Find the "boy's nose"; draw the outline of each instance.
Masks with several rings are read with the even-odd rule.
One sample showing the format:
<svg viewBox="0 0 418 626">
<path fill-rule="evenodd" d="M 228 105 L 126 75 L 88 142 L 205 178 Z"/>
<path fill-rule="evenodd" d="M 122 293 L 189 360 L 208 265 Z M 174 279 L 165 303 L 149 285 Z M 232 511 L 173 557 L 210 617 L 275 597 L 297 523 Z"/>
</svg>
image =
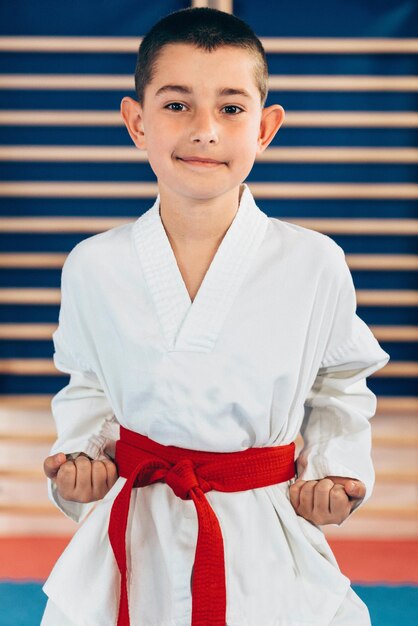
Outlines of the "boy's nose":
<svg viewBox="0 0 418 626">
<path fill-rule="evenodd" d="M 218 143 L 218 136 L 216 132 L 211 130 L 196 130 L 191 132 L 190 138 L 192 142 L 199 142 L 203 144 L 208 143 Z"/>
<path fill-rule="evenodd" d="M 192 142 L 199 141 L 202 143 L 217 142 L 218 140 L 218 133 L 215 121 L 213 119 L 210 115 L 204 114 L 196 115 L 191 123 L 190 132 L 190 138 Z"/>
</svg>

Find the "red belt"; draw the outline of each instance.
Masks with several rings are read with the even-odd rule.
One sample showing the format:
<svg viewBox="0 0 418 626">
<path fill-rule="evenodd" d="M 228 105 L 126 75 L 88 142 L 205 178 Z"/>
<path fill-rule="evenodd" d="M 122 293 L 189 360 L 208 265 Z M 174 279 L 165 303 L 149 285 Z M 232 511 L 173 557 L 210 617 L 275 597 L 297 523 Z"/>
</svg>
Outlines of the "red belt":
<svg viewBox="0 0 418 626">
<path fill-rule="evenodd" d="M 120 600 L 117 626 L 130 626 L 127 585 L 126 532 L 132 488 L 163 482 L 170 486 L 176 495 L 184 500 L 193 499 L 196 508 L 199 526 L 193 573 L 192 594 L 192 626 L 226 626 L 226 590 L 223 539 L 218 520 L 204 494 L 211 490 L 230 492 L 259 488 L 287 481 L 295 476 L 295 442 L 281 446 L 253 448 L 231 453 L 199 451 L 160 444 L 147 437 L 120 426 L 120 438 L 116 443 L 115 461 L 120 476 L 128 479 L 113 503 L 110 515 L 109 537 L 121 576 Z"/>
</svg>

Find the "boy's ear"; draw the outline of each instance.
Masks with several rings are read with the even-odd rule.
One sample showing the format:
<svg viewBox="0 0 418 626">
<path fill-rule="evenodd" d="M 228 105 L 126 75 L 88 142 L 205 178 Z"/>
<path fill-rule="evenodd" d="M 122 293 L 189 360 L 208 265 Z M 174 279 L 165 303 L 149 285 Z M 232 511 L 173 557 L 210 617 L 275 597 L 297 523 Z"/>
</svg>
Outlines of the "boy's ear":
<svg viewBox="0 0 418 626">
<path fill-rule="evenodd" d="M 271 142 L 283 123 L 285 118 L 285 111 L 281 105 L 275 104 L 262 109 L 262 117 L 260 123 L 260 130 L 258 140 L 258 144 L 257 155 L 261 154 Z"/>
<path fill-rule="evenodd" d="M 125 96 L 121 102 L 120 111 L 126 127 L 136 147 L 143 150 L 146 149 L 146 143 L 143 125 L 142 110 L 140 103 L 128 96 Z"/>
</svg>

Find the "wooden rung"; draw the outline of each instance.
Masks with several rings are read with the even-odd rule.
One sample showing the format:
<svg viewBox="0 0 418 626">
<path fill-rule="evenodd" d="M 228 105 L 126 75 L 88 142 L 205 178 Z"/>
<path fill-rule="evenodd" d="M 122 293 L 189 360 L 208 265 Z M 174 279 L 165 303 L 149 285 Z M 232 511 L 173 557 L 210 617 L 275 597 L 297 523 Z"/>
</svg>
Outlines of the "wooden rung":
<svg viewBox="0 0 418 626">
<path fill-rule="evenodd" d="M 370 329 L 379 342 L 387 341 L 394 342 L 414 342 L 418 341 L 418 326 L 392 326 L 370 325 Z"/>
<path fill-rule="evenodd" d="M 346 254 L 346 261 L 351 270 L 374 270 L 378 271 L 389 270 L 418 270 L 418 255 L 414 255 L 402 254 L 398 255 L 394 254 Z"/>
<path fill-rule="evenodd" d="M 52 359 L 41 359 L 0 359 L 0 374 L 19 375 L 62 375 L 62 373 L 57 370 Z"/>
<path fill-rule="evenodd" d="M 418 114 L 414 111 L 360 111 L 291 111 L 286 111 L 285 125 L 289 127 L 330 128 L 410 128 L 414 128 L 418 126 Z M 25 121 L 30 124 L 30 119 Z"/>
<path fill-rule="evenodd" d="M 57 439 L 56 433 L 52 432 L 45 433 L 33 432 L 34 433 L 22 432 L 0 432 L 0 441 L 4 441 L 23 444 L 52 444 Z M 52 421 L 52 415 L 51 418 Z"/>
<path fill-rule="evenodd" d="M 405 200 L 418 198 L 418 183 L 308 183 L 303 181 L 296 183 L 252 183 L 248 185 L 255 199 L 342 199 Z M 107 198 L 147 198 L 154 201 L 158 193 L 157 183 L 136 182 L 62 181 L 0 181 L 0 197 Z M 418 233 L 418 220 L 403 218 L 353 218 L 349 219 L 335 218 L 293 218 L 281 217 L 283 221 L 295 223 L 327 234 L 412 235 Z M 0 232 L 30 232 L 35 229 L 29 225 L 39 222 L 41 231 L 50 232 L 50 228 L 46 229 L 45 224 L 60 219 L 67 226 L 64 231 L 60 230 L 55 232 L 98 232 L 135 220 L 120 218 L 52 218 L 48 217 L 38 218 L 25 217 L 18 218 L 9 217 L 0 219 Z M 87 230 L 80 230 L 80 225 L 86 220 L 93 221 L 97 226 Z M 99 223 L 107 223 L 106 227 L 97 227 Z"/>
<path fill-rule="evenodd" d="M 410 290 L 377 290 L 356 290 L 356 297 L 358 306 L 388 306 L 393 307 L 414 306 L 418 306 L 418 291 Z"/>
<path fill-rule="evenodd" d="M 414 163 L 418 162 L 418 149 L 414 148 L 397 148 L 390 146 L 386 148 L 360 147 L 316 147 L 293 146 L 291 147 L 274 147 L 268 148 L 255 159 L 256 162 L 263 163 L 267 162 L 272 163 L 363 163 Z M 25 152 L 19 150 L 20 146 L 16 146 L 16 159 L 24 160 Z M 6 152 L 9 146 L 4 146 Z M 3 156 L 0 150 L 0 158 Z"/>
<path fill-rule="evenodd" d="M 56 253 L 0 253 L 0 268 L 36 268 L 61 269 L 68 254 Z M 406 263 L 412 263 L 412 259 Z M 404 255 L 400 255 L 401 258 Z"/>
<path fill-rule="evenodd" d="M 372 377 L 400 377 L 404 378 L 409 377 L 418 377 L 418 362 L 396 361 L 390 361 L 386 366 L 372 374 L 371 378 Z M 0 368 L 1 366 L 1 360 L 0 362 Z"/>
<path fill-rule="evenodd" d="M 17 339 L 21 340 L 25 339 L 30 340 L 52 340 L 52 334 L 57 328 L 57 324 L 39 323 L 26 324 L 24 323 L 15 324 L 9 323 L 0 324 L 0 339 Z"/>
<path fill-rule="evenodd" d="M 385 482 L 394 482 L 398 483 L 407 484 L 406 483 L 415 485 L 418 481 L 418 475 L 417 471 L 411 470 L 412 471 L 404 470 L 393 471 L 385 470 L 376 471 L 376 483 Z"/>
<path fill-rule="evenodd" d="M 338 91 L 342 92 L 353 91 L 401 92 L 418 91 L 418 78 L 412 75 L 319 75 L 286 75 L 268 75 L 268 87 L 270 91 Z M 0 89 L 25 90 L 50 89 L 59 90 L 105 90 L 128 91 L 132 90 L 132 78 L 130 74 L 61 74 L 7 73 L 0 75 Z"/>
<path fill-rule="evenodd" d="M 269 91 L 337 91 L 341 92 L 350 91 L 374 91 L 383 92 L 418 91 L 418 78 L 414 76 L 393 75 L 385 76 L 381 75 L 377 76 L 373 75 L 270 75 L 268 81 Z M 17 76 L 16 81 L 21 89 L 23 86 L 19 75 L 12 75 L 10 83 L 14 85 L 13 76 Z M 108 88 L 116 88 L 118 76 L 113 78 Z M 22 75 L 22 78 L 29 78 L 33 75 Z M 37 81 L 35 77 L 34 84 L 36 89 Z M 59 84 L 60 75 L 58 75 L 57 82 Z M 6 82 L 8 74 L 6 74 L 4 79 Z M 81 89 L 83 84 L 80 80 Z"/>
<path fill-rule="evenodd" d="M 14 410 L 17 411 L 25 410 L 29 411 L 34 410 L 44 410 L 51 411 L 51 401 L 54 395 L 48 394 L 20 394 L 18 395 L 0 395 L 0 410 L 9 412 Z"/>
<path fill-rule="evenodd" d="M 372 437 L 373 447 L 392 447 L 413 448 L 418 447 L 418 436 L 414 435 L 381 435 L 373 434 L 373 425 L 372 428 Z M 395 420 L 394 427 L 396 424 L 396 418 L 393 419 Z"/>
<path fill-rule="evenodd" d="M 78 126 L 82 127 L 86 126 L 91 127 L 99 126 L 106 127 L 114 127 L 123 126 L 124 123 L 119 111 L 79 110 L 0 110 L 0 125 L 27 126 Z M 385 121 L 392 124 L 404 126 L 410 123 L 415 124 L 415 114 L 411 112 L 406 112 L 406 118 L 396 113 L 389 114 L 383 119 L 380 118 L 380 123 L 384 124 Z M 363 125 L 365 120 L 357 118 L 359 123 Z M 368 115 L 369 119 L 373 119 L 372 115 Z M 2 39 L 4 38 L 0 38 L 0 46 Z"/>
<path fill-rule="evenodd" d="M 387 415 L 387 414 L 395 416 L 398 414 L 416 416 L 418 412 L 418 397 L 410 396 L 412 397 L 396 396 L 379 396 L 377 399 L 377 414 Z"/>
<path fill-rule="evenodd" d="M 322 233 L 335 235 L 339 234 L 364 235 L 408 235 L 416 234 L 418 230 L 418 220 L 386 218 L 353 218 L 349 219 L 337 218 L 283 218 L 284 220 Z M 259 198 L 261 193 L 266 195 L 262 197 L 270 197 L 269 188 L 260 188 Z M 330 193 L 325 197 L 334 197 L 332 187 L 325 191 Z M 363 190 L 367 194 L 367 189 L 362 190 L 360 187 L 358 197 L 367 197 L 362 195 Z M 355 197 L 348 195 L 346 196 L 342 195 L 339 197 Z M 407 233 L 408 227 L 412 229 Z M 344 194 L 343 188 L 340 193 Z M 350 189 L 346 189 L 348 194 Z M 373 189 L 368 189 L 371 193 Z"/>
<path fill-rule="evenodd" d="M 43 305 L 48 304 L 59 305 L 61 301 L 60 289 L 50 288 L 0 288 L 0 304 L 26 304 Z"/>
<path fill-rule="evenodd" d="M 115 198 L 120 194 L 134 197 L 155 198 L 154 183 L 110 183 L 86 182 L 72 183 L 50 182 L 31 182 L 19 181 L 19 184 L 0 182 L 0 196 L 15 194 L 22 196 L 64 196 L 73 194 L 80 197 L 93 197 L 97 194 L 105 196 L 107 192 Z M 0 217 L 0 232 L 54 233 L 58 232 L 85 233 L 98 233 L 124 224 L 133 223 L 135 218 L 107 217 L 86 217 L 82 216 L 60 217 L 49 216 L 45 217 Z M 282 221 L 293 223 L 323 233 L 343 234 L 386 235 L 412 235 L 418 233 L 418 220 L 413 219 L 381 218 L 293 218 L 281 217 Z M 259 197 L 272 198 L 281 196 L 273 183 L 252 183 L 251 190 Z M 316 190 L 311 183 L 307 189 Z M 304 189 L 304 183 L 298 183 L 300 188 Z M 418 198 L 418 184 L 416 190 Z"/>
<path fill-rule="evenodd" d="M 132 218 L 96 217 L 73 216 L 69 217 L 59 217 L 49 216 L 47 217 L 8 217 L 4 218 L 0 217 L 0 232 L 8 232 L 15 233 L 19 232 L 34 233 L 46 233 L 50 234 L 55 233 L 95 233 L 107 230 L 117 226 L 136 221 Z M 53 192 L 66 191 L 67 187 L 60 187 L 63 183 L 45 183 L 45 194 L 46 196 Z M 138 188 L 143 193 L 144 197 L 148 197 L 148 193 L 153 196 L 151 184 L 144 183 L 144 187 Z M 42 191 L 42 184 L 34 183 L 27 183 L 27 190 Z M 96 188 L 97 183 L 83 183 L 86 194 Z M 0 196 L 2 191 L 7 191 L 8 187 L 1 186 L 2 185 L 9 185 L 9 183 L 0 183 Z M 84 187 L 79 187 L 80 192 Z M 93 185 L 91 188 L 86 185 Z M 47 186 L 51 184 L 55 186 Z M 13 191 L 10 187 L 9 191 Z"/>
<path fill-rule="evenodd" d="M 36 480 L 46 480 L 46 477 L 42 470 L 43 469 L 31 468 L 16 468 L 16 467 L 12 469 L 8 468 L 0 468 L 0 478 L 6 479 L 19 480 L 25 479 Z"/>
<path fill-rule="evenodd" d="M 332 37 L 259 37 L 266 52 L 270 54 L 280 53 L 303 54 L 311 53 L 330 54 L 342 53 L 363 54 L 410 54 L 418 52 L 418 42 L 416 38 L 390 38 L 380 37 L 376 38 Z M 135 37 L 117 36 L 113 37 L 87 36 L 21 36 L 11 35 L 13 36 L 2 36 L 0 40 L 0 50 L 11 52 L 37 52 L 54 53 L 58 52 L 111 53 L 128 53 L 135 54 L 142 40 L 141 36 Z"/>
</svg>

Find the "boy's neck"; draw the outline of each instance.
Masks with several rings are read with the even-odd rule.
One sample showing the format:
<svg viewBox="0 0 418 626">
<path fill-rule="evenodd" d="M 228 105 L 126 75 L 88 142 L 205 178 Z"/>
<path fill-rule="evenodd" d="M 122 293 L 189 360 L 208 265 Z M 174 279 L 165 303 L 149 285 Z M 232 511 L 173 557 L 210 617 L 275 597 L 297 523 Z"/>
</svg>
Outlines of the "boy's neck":
<svg viewBox="0 0 418 626">
<path fill-rule="evenodd" d="M 190 203 L 172 194 L 167 195 L 164 189 L 160 189 L 160 217 L 170 242 L 176 246 L 186 247 L 191 249 L 204 246 L 209 247 L 217 247 L 230 226 L 237 212 L 243 188 L 238 186 L 226 194 L 207 201 L 194 201 Z"/>
</svg>

